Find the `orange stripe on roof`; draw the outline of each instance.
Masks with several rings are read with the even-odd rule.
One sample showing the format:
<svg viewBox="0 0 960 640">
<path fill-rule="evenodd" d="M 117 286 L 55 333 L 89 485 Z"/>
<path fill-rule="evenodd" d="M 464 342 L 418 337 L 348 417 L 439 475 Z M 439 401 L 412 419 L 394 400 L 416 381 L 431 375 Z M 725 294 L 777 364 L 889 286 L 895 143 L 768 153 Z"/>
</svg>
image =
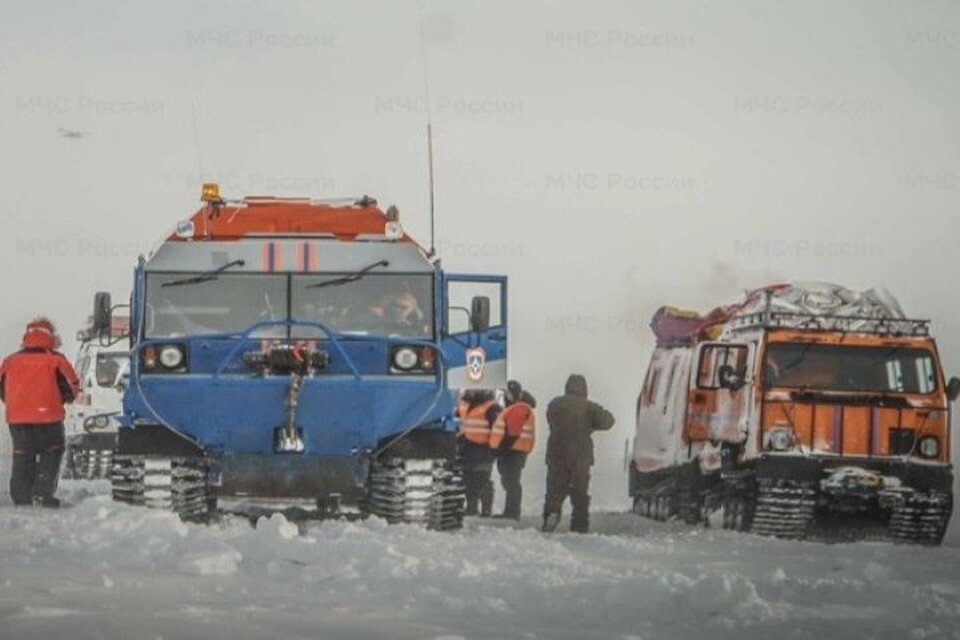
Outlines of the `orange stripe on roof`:
<svg viewBox="0 0 960 640">
<path fill-rule="evenodd" d="M 273 267 L 272 272 L 281 271 L 283 270 L 283 247 L 278 243 L 272 242 L 270 244 L 273 257 Z"/>
<path fill-rule="evenodd" d="M 296 245 L 295 256 L 295 267 L 301 271 L 305 271 L 307 244 L 305 243 L 299 243 Z"/>
<path fill-rule="evenodd" d="M 264 243 L 261 248 L 261 261 L 260 266 L 262 271 L 269 271 L 270 263 L 269 250 L 268 243 Z"/>
</svg>

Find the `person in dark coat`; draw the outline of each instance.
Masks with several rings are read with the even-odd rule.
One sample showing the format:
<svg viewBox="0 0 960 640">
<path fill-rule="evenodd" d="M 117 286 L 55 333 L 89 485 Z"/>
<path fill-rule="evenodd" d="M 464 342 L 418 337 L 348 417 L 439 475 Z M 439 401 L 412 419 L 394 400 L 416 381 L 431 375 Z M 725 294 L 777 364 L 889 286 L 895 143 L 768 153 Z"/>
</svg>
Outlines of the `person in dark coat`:
<svg viewBox="0 0 960 640">
<path fill-rule="evenodd" d="M 565 394 L 552 400 L 547 409 L 547 419 L 550 431 L 547 447 L 546 460 L 548 468 L 546 493 L 543 518 L 543 531 L 554 531 L 561 520 L 562 505 L 569 494 L 572 503 L 571 531 L 585 533 L 589 530 L 589 491 L 590 469 L 594 461 L 592 434 L 596 431 L 610 430 L 616 420 L 611 413 L 598 404 L 589 400 L 586 380 L 582 375 L 574 374 L 567 379 Z"/>
<path fill-rule="evenodd" d="M 536 399 L 515 380 L 510 380 L 507 385 L 505 409 L 501 412 L 498 421 L 495 425 L 490 444 L 495 453 L 497 469 L 500 476 L 501 485 L 505 492 L 504 512 L 496 517 L 519 520 L 521 513 L 522 491 L 521 476 L 526 460 L 534 445 Z"/>
<path fill-rule="evenodd" d="M 43 317 L 29 323 L 23 339 L 21 350 L 8 356 L 0 366 L 0 399 L 6 404 L 6 418 L 13 443 L 13 460 L 10 482 L 10 494 L 15 505 L 39 504 L 48 507 L 60 506 L 59 500 L 54 497 L 64 448 L 64 405 L 73 401 L 79 393 L 79 380 L 72 366 L 62 354 L 56 351 L 59 341 L 54 325 Z"/>
<path fill-rule="evenodd" d="M 494 455 L 489 445 L 491 432 L 502 408 L 496 401 L 493 393 L 485 390 L 466 390 L 458 403 L 457 413 L 461 423 L 459 435 L 459 457 L 464 473 L 466 501 L 465 515 L 491 516 L 494 491 L 491 479 L 494 462 Z"/>
</svg>

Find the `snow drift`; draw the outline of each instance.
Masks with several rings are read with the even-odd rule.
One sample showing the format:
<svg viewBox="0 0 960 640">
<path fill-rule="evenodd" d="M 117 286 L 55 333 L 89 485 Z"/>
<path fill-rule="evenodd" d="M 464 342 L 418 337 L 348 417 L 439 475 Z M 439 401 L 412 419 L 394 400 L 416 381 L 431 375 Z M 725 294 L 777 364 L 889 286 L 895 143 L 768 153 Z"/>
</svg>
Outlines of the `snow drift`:
<svg viewBox="0 0 960 640">
<path fill-rule="evenodd" d="M 694 638 L 960 638 L 960 549 L 925 549 L 874 543 L 835 546 L 779 541 L 721 531 L 650 523 L 628 515 L 596 514 L 597 534 L 578 536 L 570 534 L 542 535 L 526 520 L 519 530 L 471 522 L 461 533 L 434 533 L 411 526 L 389 526 L 380 521 L 314 523 L 300 527 L 278 515 L 260 520 L 255 527 L 236 517 L 212 526 L 186 525 L 170 514 L 112 503 L 106 483 L 69 483 L 64 492 L 75 506 L 56 512 L 0 506 L 0 636 L 7 638 L 319 638 Z"/>
</svg>

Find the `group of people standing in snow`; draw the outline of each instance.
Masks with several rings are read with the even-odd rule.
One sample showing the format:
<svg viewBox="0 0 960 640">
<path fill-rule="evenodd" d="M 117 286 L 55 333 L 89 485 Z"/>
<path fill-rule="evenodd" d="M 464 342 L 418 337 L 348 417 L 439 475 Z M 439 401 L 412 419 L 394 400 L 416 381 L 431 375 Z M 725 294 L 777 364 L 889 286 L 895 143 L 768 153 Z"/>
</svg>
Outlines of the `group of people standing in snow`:
<svg viewBox="0 0 960 640">
<path fill-rule="evenodd" d="M 516 381 L 509 381 L 502 406 L 492 392 L 485 390 L 467 390 L 462 393 L 457 410 L 460 421 L 460 456 L 464 471 L 466 490 L 466 515 L 520 519 L 522 496 L 521 474 L 528 456 L 534 447 L 536 431 L 536 400 Z M 564 394 L 553 399 L 547 407 L 549 434 L 546 454 L 547 472 L 542 531 L 554 531 L 561 520 L 562 506 L 568 496 L 572 500 L 571 531 L 584 533 L 589 530 L 589 491 L 590 471 L 594 461 L 592 435 L 596 431 L 610 430 L 614 423 L 613 415 L 598 404 L 589 400 L 586 379 L 575 373 L 568 378 Z M 495 517 L 492 513 L 494 490 L 491 478 L 494 464 L 498 471 L 505 494 L 504 511 Z"/>
<path fill-rule="evenodd" d="M 58 350 L 60 341 L 54 324 L 44 317 L 28 323 L 20 351 L 6 357 L 0 366 L 0 399 L 6 406 L 6 418 L 13 443 L 13 461 L 9 490 L 15 505 L 60 506 L 55 494 L 64 447 L 64 407 L 79 395 L 79 380 L 71 364 Z M 536 399 L 516 381 L 509 381 L 502 405 L 491 390 L 464 390 L 456 407 L 460 425 L 459 452 L 465 475 L 467 515 L 492 516 L 494 492 L 491 476 L 495 465 L 505 494 L 504 511 L 496 517 L 520 519 L 522 496 L 521 474 L 536 441 Z M 615 420 L 609 411 L 588 399 L 586 379 L 576 374 L 569 376 L 564 393 L 550 402 L 546 414 L 549 430 L 546 455 L 547 473 L 542 530 L 553 531 L 560 522 L 563 502 L 569 497 L 572 505 L 571 531 L 586 532 L 589 528 L 589 485 L 593 454 L 592 433 L 611 429 Z"/>
</svg>

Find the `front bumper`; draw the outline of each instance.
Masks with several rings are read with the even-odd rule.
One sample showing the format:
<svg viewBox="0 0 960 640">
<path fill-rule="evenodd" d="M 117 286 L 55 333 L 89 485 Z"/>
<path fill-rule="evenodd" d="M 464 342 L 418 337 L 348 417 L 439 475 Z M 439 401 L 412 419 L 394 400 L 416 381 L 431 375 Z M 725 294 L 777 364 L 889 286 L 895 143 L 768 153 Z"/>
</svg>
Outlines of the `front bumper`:
<svg viewBox="0 0 960 640">
<path fill-rule="evenodd" d="M 805 456 L 785 454 L 766 454 L 757 459 L 755 472 L 757 479 L 784 480 L 802 483 L 819 483 L 835 470 L 844 467 L 854 467 L 878 474 L 886 478 L 894 478 L 898 480 L 901 487 L 918 492 L 934 492 L 948 493 L 952 492 L 953 478 L 953 465 L 899 457 L 891 458 L 840 456 Z"/>
<path fill-rule="evenodd" d="M 68 443 L 71 448 L 82 450 L 107 451 L 112 451 L 116 448 L 118 435 L 116 431 L 106 431 L 102 432 L 93 432 L 78 434 L 68 438 Z"/>
<path fill-rule="evenodd" d="M 368 464 L 360 456 L 274 455 L 252 454 L 228 454 L 214 459 L 213 467 L 218 485 L 217 494 L 223 496 L 274 498 L 314 498 L 332 494 L 340 494 L 346 504 L 354 503 L 362 495 L 366 482 Z"/>
</svg>

